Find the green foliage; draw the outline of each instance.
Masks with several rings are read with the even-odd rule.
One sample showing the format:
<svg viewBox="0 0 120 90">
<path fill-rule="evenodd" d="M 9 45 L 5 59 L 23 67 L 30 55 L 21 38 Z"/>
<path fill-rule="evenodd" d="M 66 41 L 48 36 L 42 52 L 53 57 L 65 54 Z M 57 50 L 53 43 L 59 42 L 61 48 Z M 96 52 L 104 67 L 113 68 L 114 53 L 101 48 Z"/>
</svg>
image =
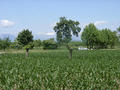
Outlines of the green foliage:
<svg viewBox="0 0 120 90">
<path fill-rule="evenodd" d="M 76 46 L 77 47 L 81 46 L 85 46 L 85 44 L 83 42 L 79 41 L 73 41 L 69 43 L 73 45 L 71 46 Z"/>
<path fill-rule="evenodd" d="M 54 31 L 56 32 L 57 38 L 58 43 L 63 43 L 61 44 L 65 43 L 69 43 L 72 39 L 72 35 L 77 36 L 78 36 L 79 31 L 80 33 L 81 28 L 79 26 L 79 22 L 78 21 L 68 20 L 64 17 L 61 17 L 59 22 L 55 24 L 57 25 L 54 27 Z"/>
<path fill-rule="evenodd" d="M 99 31 L 98 41 L 97 46 L 98 44 L 99 48 L 108 48 L 109 45 L 112 49 L 118 41 L 117 32 L 114 31 L 113 33 L 110 29 L 105 28 L 107 29 L 101 29 L 103 30 Z"/>
<path fill-rule="evenodd" d="M 116 42 L 118 42 L 117 32 L 114 31 L 113 33 L 110 29 L 105 28 L 107 29 L 98 30 L 95 26 L 94 24 L 89 24 L 89 25 L 85 27 L 81 37 L 83 42 L 87 45 L 87 48 L 92 49 L 97 48 L 95 49 L 102 48 L 108 48 L 109 45 L 111 49 L 112 48 L 115 46 Z"/>
<path fill-rule="evenodd" d="M 8 89 L 15 90 L 28 90 L 26 89 L 35 90 L 119 90 L 120 86 L 120 54 L 119 56 L 120 50 L 99 50 L 93 51 L 95 50 L 89 51 L 81 51 L 83 52 L 74 51 L 73 56 L 74 57 L 71 61 L 66 57 L 67 53 L 67 51 L 62 50 L 58 51 L 54 50 L 45 51 L 37 53 L 30 53 L 30 57 L 26 58 L 24 58 L 24 54 L 6 54 L 0 55 L 0 88 L 3 90 L 10 90 Z"/>
<path fill-rule="evenodd" d="M 23 46 L 26 50 L 26 56 L 28 57 L 29 48 L 30 49 L 34 47 L 33 41 L 33 37 L 32 32 L 31 32 L 27 29 L 25 30 L 24 30 L 18 34 L 17 40 L 19 44 Z"/>
<path fill-rule="evenodd" d="M 18 44 L 18 41 L 16 40 L 13 42 L 11 42 L 10 48 L 15 49 L 19 49 L 17 50 L 22 49 L 22 45 Z"/>
<path fill-rule="evenodd" d="M 26 30 L 24 29 L 23 31 L 18 34 L 17 40 L 20 45 L 25 46 L 29 44 L 31 42 L 33 42 L 33 37 L 32 32 L 30 32 L 27 28 Z"/>
<path fill-rule="evenodd" d="M 6 38 L 2 40 L 0 38 L 0 49 L 1 49 L 5 50 L 7 47 L 8 49 L 11 43 L 10 39 L 8 38 L 10 37 Z"/>
<path fill-rule="evenodd" d="M 31 42 L 25 46 L 24 47 L 25 50 L 33 49 L 34 45 L 33 42 Z"/>
<path fill-rule="evenodd" d="M 72 39 L 72 35 L 78 37 L 78 35 L 81 29 L 79 26 L 79 22 L 78 21 L 68 20 L 64 17 L 61 17 L 59 22 L 55 24 L 57 25 L 54 27 L 54 31 L 56 32 L 57 38 L 57 42 L 60 44 L 65 44 L 68 50 L 69 50 L 69 54 L 70 54 L 69 58 L 72 59 L 72 53 L 73 49 L 70 45 L 69 47 L 69 44 Z"/>
<path fill-rule="evenodd" d="M 42 44 L 42 42 L 39 38 L 38 40 L 34 40 L 33 42 L 35 47 L 40 47 Z"/>
<path fill-rule="evenodd" d="M 85 27 L 81 37 L 82 41 L 87 45 L 87 48 L 92 49 L 95 44 L 97 41 L 98 31 L 95 25 L 91 23 Z"/>
<path fill-rule="evenodd" d="M 16 44 L 17 43 L 12 43 L 10 46 L 11 49 L 18 49 L 18 50 L 22 49 L 22 45 Z"/>
<path fill-rule="evenodd" d="M 57 44 L 54 40 L 55 39 L 50 39 L 48 40 L 44 40 L 43 43 L 43 49 L 57 49 L 58 45 Z"/>
</svg>

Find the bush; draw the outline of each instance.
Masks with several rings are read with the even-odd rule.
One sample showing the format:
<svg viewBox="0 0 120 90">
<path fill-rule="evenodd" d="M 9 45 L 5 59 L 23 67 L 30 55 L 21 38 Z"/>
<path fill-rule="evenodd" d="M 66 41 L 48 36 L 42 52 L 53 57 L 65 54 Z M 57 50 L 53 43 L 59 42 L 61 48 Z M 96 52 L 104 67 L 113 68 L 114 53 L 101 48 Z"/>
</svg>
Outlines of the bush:
<svg viewBox="0 0 120 90">
<path fill-rule="evenodd" d="M 39 38 L 38 40 L 34 40 L 33 43 L 34 43 L 34 47 L 40 47 L 42 44 L 42 42 Z"/>
<path fill-rule="evenodd" d="M 22 49 L 22 45 L 20 45 L 17 43 L 12 43 L 10 46 L 11 49 L 19 49 L 17 50 Z"/>
<path fill-rule="evenodd" d="M 11 43 L 11 42 L 8 36 L 7 38 L 6 38 L 2 40 L 0 38 L 0 49 L 3 49 L 5 52 L 5 49 L 9 48 L 9 47 Z"/>
<path fill-rule="evenodd" d="M 57 44 L 54 40 L 55 39 L 50 39 L 48 40 L 44 40 L 43 43 L 43 49 L 57 49 L 58 45 Z"/>
<path fill-rule="evenodd" d="M 28 45 L 24 46 L 24 49 L 29 49 L 27 50 L 32 49 L 33 49 L 34 45 L 33 42 L 30 42 Z"/>
</svg>

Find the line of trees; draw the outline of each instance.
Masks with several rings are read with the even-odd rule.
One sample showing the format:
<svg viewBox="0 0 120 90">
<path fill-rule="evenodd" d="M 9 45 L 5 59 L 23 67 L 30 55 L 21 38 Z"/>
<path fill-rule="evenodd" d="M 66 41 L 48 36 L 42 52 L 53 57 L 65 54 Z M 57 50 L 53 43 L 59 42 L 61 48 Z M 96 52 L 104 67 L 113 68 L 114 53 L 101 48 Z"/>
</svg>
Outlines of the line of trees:
<svg viewBox="0 0 120 90">
<path fill-rule="evenodd" d="M 106 28 L 107 29 L 98 30 L 94 24 L 92 23 L 91 23 L 85 27 L 81 37 L 82 40 L 86 45 L 88 49 L 95 49 L 104 48 L 108 48 L 109 45 L 112 49 L 114 47 L 116 42 L 118 42 L 118 39 L 117 32 L 115 31 L 112 32 L 111 30 Z M 59 21 L 58 23 L 57 21 L 55 28 L 54 26 L 54 30 L 56 33 L 57 42 L 60 44 L 64 44 L 69 51 L 69 58 L 72 59 L 72 53 L 75 48 L 70 44 L 71 40 L 72 40 L 72 36 L 74 36 L 78 37 L 79 33 L 81 30 L 80 26 L 78 25 L 81 24 L 77 21 L 69 20 L 64 17 L 61 17 Z M 118 29 L 119 33 L 120 31 L 120 26 Z"/>
<path fill-rule="evenodd" d="M 101 30 L 97 29 L 95 25 L 91 23 L 85 27 L 81 37 L 82 41 L 86 44 L 87 48 L 92 49 L 105 49 L 111 47 L 109 48 L 114 48 L 115 44 L 118 42 L 118 38 L 117 33 L 116 31 L 111 31 L 111 30 L 106 28 Z"/>
<path fill-rule="evenodd" d="M 118 30 L 117 31 L 113 31 L 107 28 L 100 30 L 92 23 L 91 23 L 85 27 L 82 33 L 81 37 L 82 43 L 79 41 L 80 43 L 71 42 L 72 40 L 72 36 L 74 36 L 78 37 L 81 30 L 80 25 L 81 24 L 77 21 L 72 20 L 65 17 L 60 17 L 59 23 L 58 21 L 53 29 L 55 31 L 56 35 L 56 41 L 53 39 L 46 40 L 42 41 L 40 39 L 36 40 L 33 40 L 33 36 L 31 31 L 28 30 L 30 29 L 25 29 L 18 34 L 18 36 L 14 42 L 12 42 L 8 39 L 10 38 L 0 39 L 0 49 L 4 49 L 4 50 L 9 47 L 13 48 L 20 49 L 24 48 L 26 51 L 26 56 L 28 56 L 28 51 L 34 47 L 38 47 L 43 46 L 43 49 L 57 49 L 58 46 L 63 45 L 68 49 L 69 53 L 69 58 L 72 59 L 72 51 L 77 48 L 73 46 L 86 45 L 88 49 L 99 49 L 114 48 L 115 44 L 119 41 L 120 34 L 120 27 L 116 29 Z"/>
</svg>

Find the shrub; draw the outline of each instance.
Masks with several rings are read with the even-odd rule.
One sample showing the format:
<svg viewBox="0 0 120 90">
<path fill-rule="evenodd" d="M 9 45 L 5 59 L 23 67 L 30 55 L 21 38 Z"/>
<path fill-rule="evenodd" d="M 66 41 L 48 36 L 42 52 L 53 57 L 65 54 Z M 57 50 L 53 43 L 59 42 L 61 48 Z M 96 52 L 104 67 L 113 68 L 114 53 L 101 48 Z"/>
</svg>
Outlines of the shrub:
<svg viewBox="0 0 120 90">
<path fill-rule="evenodd" d="M 54 40 L 55 39 L 50 39 L 48 40 L 44 40 L 43 43 L 43 49 L 57 49 L 58 45 L 57 44 Z"/>
</svg>

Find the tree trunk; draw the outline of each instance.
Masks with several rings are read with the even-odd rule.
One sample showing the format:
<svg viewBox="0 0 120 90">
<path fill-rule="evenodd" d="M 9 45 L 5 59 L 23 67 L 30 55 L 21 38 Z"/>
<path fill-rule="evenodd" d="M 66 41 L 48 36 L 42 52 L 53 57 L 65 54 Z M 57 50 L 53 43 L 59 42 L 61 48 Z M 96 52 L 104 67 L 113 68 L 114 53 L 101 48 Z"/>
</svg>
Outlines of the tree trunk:
<svg viewBox="0 0 120 90">
<path fill-rule="evenodd" d="M 69 49 L 69 59 L 72 59 L 72 53 L 73 49 Z"/>
<path fill-rule="evenodd" d="M 72 59 L 72 55 L 73 49 L 69 47 L 71 46 L 67 45 L 66 46 L 69 51 L 69 59 L 71 60 Z"/>
<path fill-rule="evenodd" d="M 28 55 L 29 49 L 26 49 L 26 57 L 28 57 L 29 53 Z"/>
</svg>

